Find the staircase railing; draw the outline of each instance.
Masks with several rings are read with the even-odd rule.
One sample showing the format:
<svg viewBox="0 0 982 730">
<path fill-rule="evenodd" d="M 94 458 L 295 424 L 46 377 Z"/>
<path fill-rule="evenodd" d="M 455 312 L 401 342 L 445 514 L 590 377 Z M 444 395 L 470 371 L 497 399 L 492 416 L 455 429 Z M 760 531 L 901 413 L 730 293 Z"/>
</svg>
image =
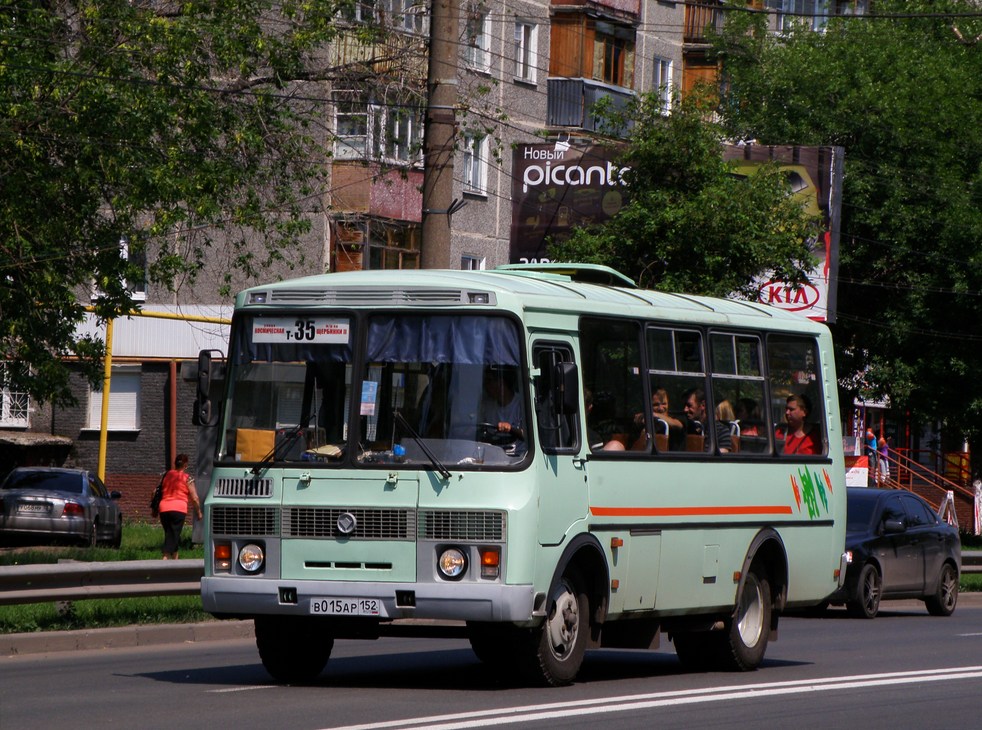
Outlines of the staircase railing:
<svg viewBox="0 0 982 730">
<path fill-rule="evenodd" d="M 881 486 L 913 491 L 915 487 L 924 487 L 938 494 L 937 500 L 923 494 L 936 508 L 940 506 L 948 491 L 953 491 L 955 495 L 972 503 L 974 502 L 974 491 L 964 484 L 951 479 L 910 457 L 905 450 L 888 449 L 887 456 L 880 454 L 879 459 L 885 459 L 889 467 L 889 476 L 885 477 L 878 469 L 874 476 L 876 483 Z"/>
</svg>

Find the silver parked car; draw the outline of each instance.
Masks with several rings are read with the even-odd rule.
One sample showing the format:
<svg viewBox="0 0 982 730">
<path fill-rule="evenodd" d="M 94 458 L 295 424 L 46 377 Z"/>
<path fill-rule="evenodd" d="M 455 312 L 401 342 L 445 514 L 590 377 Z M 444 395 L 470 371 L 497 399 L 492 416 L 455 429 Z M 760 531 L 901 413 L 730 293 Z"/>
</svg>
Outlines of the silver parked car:
<svg viewBox="0 0 982 730">
<path fill-rule="evenodd" d="M 7 543 L 14 540 L 37 542 L 70 541 L 88 545 L 104 544 L 113 547 L 120 547 L 122 532 L 122 513 L 118 503 L 119 491 L 110 492 L 96 474 L 88 470 L 44 467 L 19 467 L 11 471 L 0 486 L 0 539 Z"/>
</svg>

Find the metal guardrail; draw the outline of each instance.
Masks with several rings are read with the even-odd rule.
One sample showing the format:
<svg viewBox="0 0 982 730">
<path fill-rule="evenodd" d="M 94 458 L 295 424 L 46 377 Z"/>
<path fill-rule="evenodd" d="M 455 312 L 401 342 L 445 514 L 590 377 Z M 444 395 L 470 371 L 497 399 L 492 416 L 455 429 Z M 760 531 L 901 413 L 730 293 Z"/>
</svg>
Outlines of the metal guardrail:
<svg viewBox="0 0 982 730">
<path fill-rule="evenodd" d="M 99 562 L 65 562 L 54 564 L 37 564 L 0 567 L 0 605 L 9 605 L 100 598 L 111 598 L 197 594 L 200 590 L 200 581 L 204 571 L 204 564 L 202 559 L 184 559 L 180 560 L 146 560 Z"/>
<path fill-rule="evenodd" d="M 104 598 L 180 595 L 193 595 L 199 592 L 204 569 L 203 560 L 197 559 L 167 561 L 149 560 L 106 562 L 70 562 L 0 567 L 0 605 L 7 605 Z M 962 551 L 962 573 L 982 573 L 982 551 Z"/>
</svg>

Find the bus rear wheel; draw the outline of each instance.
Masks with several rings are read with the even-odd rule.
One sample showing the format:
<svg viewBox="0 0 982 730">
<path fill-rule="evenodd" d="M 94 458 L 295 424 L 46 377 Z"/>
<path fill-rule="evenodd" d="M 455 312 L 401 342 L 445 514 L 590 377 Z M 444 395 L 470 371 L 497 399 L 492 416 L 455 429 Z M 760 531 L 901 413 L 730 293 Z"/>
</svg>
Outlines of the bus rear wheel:
<svg viewBox="0 0 982 730">
<path fill-rule="evenodd" d="M 569 570 L 557 583 L 550 592 L 548 613 L 542 625 L 531 631 L 524 654 L 524 673 L 530 681 L 551 686 L 564 686 L 573 682 L 582 664 L 589 635 L 589 601 L 584 588 L 584 583 L 577 571 Z"/>
<path fill-rule="evenodd" d="M 256 643 L 264 668 L 276 681 L 286 683 L 305 683 L 316 679 L 326 665 L 333 648 L 334 639 L 326 630 L 326 626 L 316 619 L 302 616 L 257 616 L 254 620 Z"/>
<path fill-rule="evenodd" d="M 746 576 L 734 616 L 730 619 L 723 646 L 722 663 L 725 668 L 738 671 L 748 671 L 756 669 L 762 661 L 766 650 L 771 626 L 771 593 L 769 583 L 765 575 L 759 572 L 752 566 Z"/>
<path fill-rule="evenodd" d="M 770 586 L 765 575 L 752 566 L 745 579 L 734 614 L 725 620 L 723 629 L 712 631 L 681 631 L 673 635 L 673 642 L 680 661 L 687 670 L 700 671 L 715 669 L 727 671 L 750 671 L 756 669 L 763 660 L 769 637 L 772 610 Z"/>
</svg>

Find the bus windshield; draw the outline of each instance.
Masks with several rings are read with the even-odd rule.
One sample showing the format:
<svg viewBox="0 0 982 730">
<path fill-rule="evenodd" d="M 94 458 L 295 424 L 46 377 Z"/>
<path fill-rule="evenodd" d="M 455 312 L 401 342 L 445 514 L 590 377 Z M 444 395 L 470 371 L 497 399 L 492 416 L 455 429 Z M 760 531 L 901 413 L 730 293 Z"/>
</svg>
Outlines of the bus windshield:
<svg viewBox="0 0 982 730">
<path fill-rule="evenodd" d="M 358 337 L 359 322 L 344 316 L 273 315 L 245 317 L 237 320 L 228 376 L 231 380 L 225 415 L 224 441 L 218 459 L 251 462 L 310 462 L 331 465 L 395 465 L 464 467 L 507 466 L 521 462 L 527 453 L 528 423 L 520 340 L 515 322 L 502 316 L 379 313 L 364 320 L 365 338 Z"/>
</svg>

